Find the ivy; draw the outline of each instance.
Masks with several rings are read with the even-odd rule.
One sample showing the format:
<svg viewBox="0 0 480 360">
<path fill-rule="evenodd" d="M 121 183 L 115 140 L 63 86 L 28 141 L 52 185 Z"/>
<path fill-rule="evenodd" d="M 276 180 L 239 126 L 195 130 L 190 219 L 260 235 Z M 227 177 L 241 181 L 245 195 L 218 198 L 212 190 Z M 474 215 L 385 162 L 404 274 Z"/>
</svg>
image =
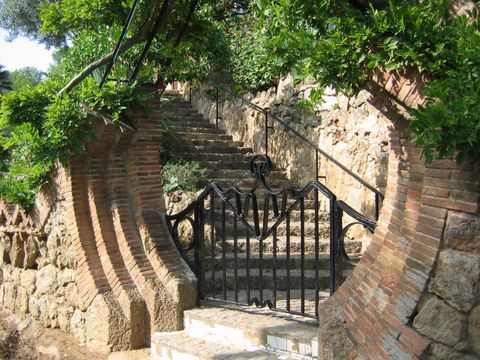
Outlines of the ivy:
<svg viewBox="0 0 480 360">
<path fill-rule="evenodd" d="M 93 110 L 108 113 L 115 121 L 131 114 L 131 109 L 137 106 L 145 105 L 149 98 L 135 86 L 117 87 L 108 83 L 102 90 L 98 90 L 98 84 L 92 79 L 85 82 L 71 93 L 62 97 L 54 96 L 59 88 L 55 82 L 45 81 L 33 88 L 27 87 L 7 93 L 1 100 L 0 113 L 0 168 L 2 175 L 0 179 L 0 197 L 11 203 L 20 203 L 26 210 L 31 207 L 38 191 L 50 178 L 50 174 L 57 161 L 67 166 L 70 155 L 83 153 L 87 144 L 93 137 L 88 115 L 84 103 L 88 104 Z"/>
</svg>

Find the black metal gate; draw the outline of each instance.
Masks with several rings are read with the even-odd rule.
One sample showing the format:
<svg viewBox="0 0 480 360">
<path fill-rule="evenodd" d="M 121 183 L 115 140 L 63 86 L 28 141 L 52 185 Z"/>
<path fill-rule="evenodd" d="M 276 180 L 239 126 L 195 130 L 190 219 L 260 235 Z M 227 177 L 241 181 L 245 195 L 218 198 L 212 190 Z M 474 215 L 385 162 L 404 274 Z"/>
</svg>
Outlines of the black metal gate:
<svg viewBox="0 0 480 360">
<path fill-rule="evenodd" d="M 318 305 L 322 299 L 336 291 L 352 264 L 347 255 L 344 239 L 349 228 L 357 223 L 373 233 L 377 221 L 365 217 L 340 200 L 324 185 L 314 180 L 301 189 L 289 187 L 276 191 L 269 186 L 265 178 L 272 166 L 270 159 L 265 155 L 255 155 L 250 164 L 250 170 L 255 180 L 252 188 L 246 191 L 234 186 L 224 190 L 212 183 L 208 185 L 198 198 L 180 213 L 166 216 L 168 227 L 181 254 L 198 278 L 198 299 L 212 299 L 262 307 L 267 306 L 272 309 L 311 317 L 318 318 Z M 343 225 L 344 212 L 353 220 L 349 224 Z"/>
</svg>

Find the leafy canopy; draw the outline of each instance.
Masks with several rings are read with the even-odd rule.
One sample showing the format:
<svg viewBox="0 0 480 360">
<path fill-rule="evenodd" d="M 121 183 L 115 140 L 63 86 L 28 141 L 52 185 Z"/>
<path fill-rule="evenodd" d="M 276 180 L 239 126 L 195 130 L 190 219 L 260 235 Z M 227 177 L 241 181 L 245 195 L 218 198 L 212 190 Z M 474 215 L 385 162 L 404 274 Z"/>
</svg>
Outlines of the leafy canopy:
<svg viewBox="0 0 480 360">
<path fill-rule="evenodd" d="M 25 67 L 20 69 L 15 70 L 11 73 L 12 87 L 13 90 L 19 90 L 25 87 L 33 87 L 39 83 L 44 79 L 45 75 L 43 72 L 34 67 Z"/>
<path fill-rule="evenodd" d="M 323 86 L 330 86 L 351 96 L 363 89 L 375 69 L 386 70 L 403 69 L 409 71 L 415 70 L 429 79 L 423 90 L 428 99 L 426 106 L 411 111 L 414 118 L 409 124 L 428 163 L 435 159 L 455 156 L 459 162 L 480 155 L 480 94 L 478 90 L 480 65 L 480 15 L 475 9 L 466 15 L 458 16 L 451 10 L 452 0 L 419 1 L 415 0 L 363 1 L 305 0 L 253 0 L 250 20 L 254 29 L 239 32 L 248 36 L 234 35 L 232 42 L 237 66 L 241 71 L 234 70 L 234 77 L 244 90 L 253 90 L 257 86 L 268 86 L 287 71 L 292 71 L 298 81 L 313 80 L 321 85 L 313 95 L 319 100 Z"/>
</svg>

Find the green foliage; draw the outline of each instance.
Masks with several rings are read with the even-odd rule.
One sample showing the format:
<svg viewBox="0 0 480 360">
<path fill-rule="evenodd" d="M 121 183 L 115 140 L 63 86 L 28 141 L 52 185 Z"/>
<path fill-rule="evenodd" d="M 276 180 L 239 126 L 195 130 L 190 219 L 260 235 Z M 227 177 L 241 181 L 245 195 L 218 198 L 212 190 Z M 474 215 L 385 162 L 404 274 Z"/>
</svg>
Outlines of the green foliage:
<svg viewBox="0 0 480 360">
<path fill-rule="evenodd" d="M 38 6 L 39 15 L 42 21 L 41 29 L 44 34 L 52 34 L 75 35 L 84 30 L 89 30 L 93 33 L 101 29 L 107 28 L 115 24 L 120 24 L 124 22 L 127 16 L 131 3 L 130 1 L 100 0 L 91 0 L 87 1 L 81 0 L 63 0 L 61 1 L 42 1 L 40 6 Z M 151 1 L 143 1 L 143 3 L 151 3 Z"/>
<path fill-rule="evenodd" d="M 19 90 L 10 92 L 4 96 L 0 114 L 2 122 L 12 125 L 20 125 L 24 123 L 29 123 L 38 129 L 41 127 L 47 108 L 51 102 L 53 96 L 52 91 L 43 84 L 33 88 L 27 87 Z"/>
<path fill-rule="evenodd" d="M 25 67 L 20 69 L 14 70 L 11 75 L 12 83 L 12 90 L 19 90 L 25 87 L 33 87 L 39 83 L 45 76 L 43 72 L 34 67 Z"/>
<path fill-rule="evenodd" d="M 4 95 L 0 110 L 0 131 L 1 161 L 0 196 L 9 202 L 19 203 L 27 210 L 33 203 L 34 197 L 42 185 L 48 181 L 52 169 L 57 161 L 67 166 L 70 155 L 83 153 L 88 142 L 93 136 L 87 112 L 83 104 L 87 103 L 93 110 L 109 113 L 113 119 L 118 120 L 129 114 L 133 107 L 145 105 L 149 98 L 135 86 L 125 87 L 116 87 L 109 83 L 100 91 L 94 79 L 90 79 L 64 97 L 56 97 L 55 93 L 59 90 L 57 84 L 47 80 L 34 87 L 25 87 L 17 91 L 12 91 Z"/>
<path fill-rule="evenodd" d="M 10 75 L 10 74 L 7 70 L 3 70 L 4 66 L 2 65 L 0 65 L 0 95 L 3 93 L 9 91 L 7 90 L 11 90 L 12 86 Z"/>
<path fill-rule="evenodd" d="M 31 39 L 39 41 L 49 46 L 58 46 L 64 43 L 65 39 L 64 35 L 56 33 L 45 34 L 40 31 L 42 24 L 39 13 L 39 5 L 44 2 L 41 0 L 3 0 L 0 4 L 0 27 L 8 31 L 9 33 L 9 38 L 12 39 L 18 36 L 25 36 Z"/>
<path fill-rule="evenodd" d="M 470 20 L 465 16 L 455 16 L 450 12 L 451 1 L 445 0 L 424 1 L 406 0 L 375 1 L 341 2 L 329 0 L 318 1 L 282 0 L 278 1 L 256 0 L 252 3 L 256 18 L 255 35 L 260 34 L 269 39 L 262 43 L 270 61 L 281 63 L 284 69 L 292 69 L 297 80 L 312 79 L 324 86 L 330 86 L 350 96 L 357 94 L 366 84 L 373 69 L 397 69 L 416 70 L 429 78 L 424 90 L 429 99 L 425 107 L 411 111 L 415 118 L 410 125 L 417 137 L 417 144 L 421 147 L 427 162 L 437 158 L 449 157 L 456 154 L 458 162 L 478 154 L 480 139 L 479 129 L 480 117 L 478 105 L 480 101 L 478 70 L 480 66 L 480 34 L 477 30 L 480 26 L 478 11 L 472 11 Z"/>
<path fill-rule="evenodd" d="M 198 189 L 198 184 L 206 179 L 207 171 L 197 162 L 176 161 L 178 162 L 170 162 L 164 165 L 162 175 L 163 184 L 162 188 L 167 193 L 177 190 L 190 191 L 194 191 Z"/>
</svg>

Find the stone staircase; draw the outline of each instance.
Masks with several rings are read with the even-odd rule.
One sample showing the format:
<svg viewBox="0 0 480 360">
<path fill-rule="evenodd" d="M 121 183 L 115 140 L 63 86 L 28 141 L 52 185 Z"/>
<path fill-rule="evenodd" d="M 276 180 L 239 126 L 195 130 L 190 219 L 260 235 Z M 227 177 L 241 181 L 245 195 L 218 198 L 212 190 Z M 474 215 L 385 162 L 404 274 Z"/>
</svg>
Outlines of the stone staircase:
<svg viewBox="0 0 480 360">
<path fill-rule="evenodd" d="M 273 261 L 273 236 L 266 239 L 261 243 L 255 239 L 248 244 L 250 253 L 248 259 L 250 265 L 247 277 L 246 264 L 247 239 L 240 236 L 235 241 L 233 214 L 226 212 L 224 243 L 219 225 L 215 226 L 215 243 L 206 242 L 205 275 L 205 287 L 208 297 L 219 298 L 235 302 L 248 303 L 247 296 L 268 299 L 273 295 L 271 288 L 275 287 L 276 303 L 286 306 L 287 292 L 287 283 L 292 290 L 288 295 L 292 300 L 291 307 L 296 307 L 295 311 L 301 311 L 299 300 L 302 282 L 305 289 L 306 309 L 313 313 L 317 275 L 317 283 L 321 293 L 320 299 L 328 296 L 329 278 L 329 237 L 330 229 L 328 213 L 320 211 L 318 224 L 319 242 L 319 263 L 318 274 L 315 273 L 314 210 L 314 200 L 306 199 L 304 203 L 304 222 L 302 227 L 300 208 L 295 209 L 291 214 L 288 244 L 285 223 L 278 227 L 277 232 L 275 261 Z M 179 97 L 170 95 L 170 101 L 153 110 L 160 113 L 163 120 L 180 141 L 179 147 L 185 160 L 195 160 L 208 169 L 208 182 L 214 182 L 225 190 L 235 184 L 243 190 L 248 191 L 255 181 L 249 171 L 249 165 L 253 152 L 240 141 L 235 141 L 223 129 L 217 129 L 200 115 L 190 104 Z M 289 186 L 289 181 L 280 169 L 274 168 L 266 179 L 272 189 L 279 190 Z M 361 250 L 361 240 L 346 240 L 346 249 L 349 254 L 358 254 Z M 260 223 L 264 217 L 264 200 L 260 189 L 257 191 Z M 220 219 L 222 215 L 221 201 L 216 200 L 214 210 L 214 219 Z M 302 258 L 301 252 L 302 242 L 300 235 L 303 230 L 305 236 L 303 244 L 304 250 L 303 262 L 304 273 L 300 269 Z M 269 208 L 268 225 L 273 225 L 275 220 Z M 351 268 L 347 265 L 343 274 L 347 276 Z M 237 223 L 239 231 L 243 224 Z M 261 245 L 264 253 L 259 255 Z M 212 215 L 207 209 L 207 217 Z M 252 213 L 248 219 L 252 223 Z M 239 232 L 245 234 L 245 228 Z M 276 280 L 272 275 L 275 270 Z M 265 290 L 260 294 L 260 287 Z M 287 246 L 289 253 L 287 257 Z"/>
<path fill-rule="evenodd" d="M 316 359 L 318 355 L 318 342 L 317 338 L 318 326 L 316 322 L 307 320 L 290 315 L 277 314 L 264 310 L 238 306 L 229 308 L 211 306 L 207 304 L 200 308 L 184 311 L 184 331 L 153 334 L 151 345 L 151 360 L 213 360 L 228 359 L 232 360 L 251 359 Z"/>
</svg>

